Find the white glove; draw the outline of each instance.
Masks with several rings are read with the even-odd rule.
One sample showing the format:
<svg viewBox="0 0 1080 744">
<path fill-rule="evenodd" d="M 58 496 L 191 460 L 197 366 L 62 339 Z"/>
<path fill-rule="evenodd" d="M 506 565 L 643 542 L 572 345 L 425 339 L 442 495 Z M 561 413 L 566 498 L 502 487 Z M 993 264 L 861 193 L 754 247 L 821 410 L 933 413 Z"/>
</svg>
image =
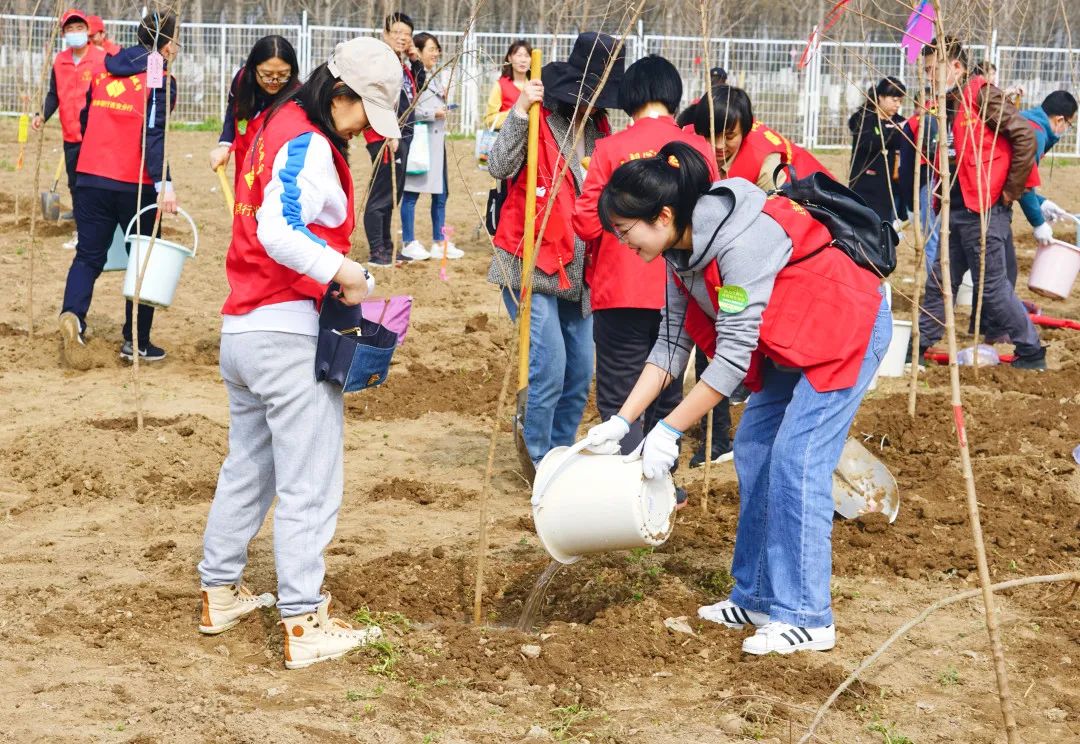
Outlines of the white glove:
<svg viewBox="0 0 1080 744">
<path fill-rule="evenodd" d="M 679 440 L 683 434 L 660 420 L 645 438 L 639 450 L 641 454 L 643 475 L 649 479 L 662 477 L 671 470 L 678 458 L 679 450 Z M 630 455 L 627 459 L 635 458 L 636 454 Z"/>
<path fill-rule="evenodd" d="M 618 415 L 614 415 L 606 421 L 591 428 L 588 432 L 586 438 L 588 442 L 586 449 L 596 454 L 609 455 L 617 454 L 621 451 L 620 442 L 629 432 L 630 428 L 629 422 Z"/>
<path fill-rule="evenodd" d="M 1053 239 L 1053 230 L 1049 221 L 1042 224 L 1033 229 L 1033 234 L 1038 245 L 1043 246 L 1048 245 Z"/>
<path fill-rule="evenodd" d="M 1044 218 L 1047 222 L 1051 223 L 1061 219 L 1068 219 L 1071 215 L 1051 200 L 1047 199 L 1041 203 L 1041 211 Z"/>
</svg>

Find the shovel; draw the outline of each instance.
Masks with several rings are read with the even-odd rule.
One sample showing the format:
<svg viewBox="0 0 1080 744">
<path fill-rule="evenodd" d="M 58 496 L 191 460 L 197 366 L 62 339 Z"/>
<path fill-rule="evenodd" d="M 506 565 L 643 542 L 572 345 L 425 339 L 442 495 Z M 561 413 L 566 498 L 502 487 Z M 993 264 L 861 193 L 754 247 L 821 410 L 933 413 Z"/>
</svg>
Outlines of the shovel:
<svg viewBox="0 0 1080 744">
<path fill-rule="evenodd" d="M 215 170 L 218 176 L 224 198 L 231 218 L 234 211 L 234 199 L 231 188 L 229 184 L 224 165 L 219 165 Z"/>
<path fill-rule="evenodd" d="M 529 123 L 526 164 L 526 192 L 524 222 L 521 293 L 518 309 L 519 328 L 518 339 L 519 358 L 517 399 L 513 424 L 516 450 L 523 473 L 531 485 L 535 477 L 535 466 L 526 446 L 524 431 L 528 394 L 528 379 L 530 347 L 532 275 L 535 261 L 535 244 L 539 122 L 540 108 L 538 103 L 533 103 L 529 110 Z M 531 79 L 541 79 L 541 51 L 533 49 L 531 60 Z"/>
<path fill-rule="evenodd" d="M 57 166 L 53 183 L 50 191 L 41 193 L 41 206 L 43 218 L 50 221 L 58 221 L 60 217 L 59 195 L 57 191 L 58 184 L 64 169 L 64 155 L 62 151 Z"/>
<path fill-rule="evenodd" d="M 896 481 L 886 466 L 855 439 L 849 438 L 846 442 L 838 465 L 833 474 L 832 492 L 835 511 L 845 518 L 854 519 L 866 514 L 881 513 L 887 517 L 890 524 L 895 521 L 898 514 L 900 500 Z"/>
</svg>

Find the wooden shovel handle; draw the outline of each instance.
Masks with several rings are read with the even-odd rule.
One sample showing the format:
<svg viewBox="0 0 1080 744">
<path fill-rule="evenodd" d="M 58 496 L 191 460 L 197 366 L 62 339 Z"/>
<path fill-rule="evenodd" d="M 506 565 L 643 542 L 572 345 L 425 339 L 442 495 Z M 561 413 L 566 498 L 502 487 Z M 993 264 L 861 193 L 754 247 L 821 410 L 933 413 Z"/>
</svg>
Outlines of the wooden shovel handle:
<svg viewBox="0 0 1080 744">
<path fill-rule="evenodd" d="M 526 189 L 524 222 L 521 289 L 520 303 L 518 307 L 519 349 L 518 391 L 525 390 L 528 386 L 528 376 L 530 345 L 532 272 L 529 267 L 534 265 L 536 218 L 538 151 L 538 144 L 540 117 L 540 103 L 532 103 L 529 110 L 529 122 L 526 163 Z M 540 50 L 534 49 L 531 56 L 531 80 L 540 80 L 542 55 Z"/>
</svg>

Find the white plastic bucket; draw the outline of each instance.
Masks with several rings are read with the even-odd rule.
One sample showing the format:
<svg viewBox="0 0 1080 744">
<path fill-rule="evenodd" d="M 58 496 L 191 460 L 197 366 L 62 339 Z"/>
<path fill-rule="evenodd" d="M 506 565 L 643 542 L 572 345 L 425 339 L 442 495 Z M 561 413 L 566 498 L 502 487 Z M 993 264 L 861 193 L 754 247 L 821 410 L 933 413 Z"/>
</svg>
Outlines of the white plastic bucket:
<svg viewBox="0 0 1080 744">
<path fill-rule="evenodd" d="M 676 502 L 674 484 L 669 474 L 662 479 L 648 480 L 643 477 L 640 458 L 626 462 L 622 455 L 598 455 L 582 452 L 587 442 L 583 440 L 570 448 L 560 447 L 549 452 L 539 465 L 534 482 L 532 501 L 534 523 L 541 542 L 554 559 L 565 564 L 574 563 L 586 554 L 662 545 L 668 538 L 673 528 Z"/>
<path fill-rule="evenodd" d="M 955 302 L 956 306 L 963 306 L 970 307 L 973 301 L 974 291 L 972 276 L 969 270 L 963 275 L 961 283 L 956 293 Z"/>
<path fill-rule="evenodd" d="M 103 272 L 122 271 L 126 270 L 128 263 L 128 254 L 126 244 L 127 243 L 124 232 L 117 225 L 107 256 L 106 264 L 103 268 Z"/>
<path fill-rule="evenodd" d="M 195 256 L 198 243 L 198 231 L 189 214 L 182 209 L 178 212 L 188 220 L 193 236 L 193 247 L 189 249 L 177 243 L 159 238 L 154 239 L 153 251 L 148 251 L 151 237 L 129 234 L 140 213 L 157 207 L 151 204 L 134 216 L 125 233 L 130 245 L 130 258 L 123 285 L 123 294 L 128 299 L 134 299 L 137 274 L 142 266 L 146 267 L 139 298 L 139 303 L 167 307 L 171 304 L 185 261 Z"/>
<path fill-rule="evenodd" d="M 1028 286 L 1029 290 L 1044 296 L 1056 299 L 1068 299 L 1080 268 L 1080 248 L 1062 241 L 1055 240 L 1048 245 L 1037 248 L 1035 257 L 1030 272 Z"/>
<path fill-rule="evenodd" d="M 911 321 L 894 319 L 892 337 L 888 348 L 878 369 L 878 375 L 888 377 L 902 377 L 904 373 L 905 358 L 911 339 L 912 326 Z"/>
</svg>

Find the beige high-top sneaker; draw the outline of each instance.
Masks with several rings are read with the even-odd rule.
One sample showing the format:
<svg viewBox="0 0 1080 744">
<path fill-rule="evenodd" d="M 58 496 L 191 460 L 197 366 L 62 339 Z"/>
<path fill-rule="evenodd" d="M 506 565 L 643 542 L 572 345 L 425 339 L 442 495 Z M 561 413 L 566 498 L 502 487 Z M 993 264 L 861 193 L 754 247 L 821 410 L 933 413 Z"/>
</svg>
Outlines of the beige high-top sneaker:
<svg viewBox="0 0 1080 744">
<path fill-rule="evenodd" d="M 216 635 L 231 629 L 245 616 L 261 608 L 274 606 L 276 600 L 272 594 L 266 593 L 256 596 L 240 583 L 215 587 L 201 586 L 202 603 L 201 620 L 198 630 L 203 634 Z"/>
<path fill-rule="evenodd" d="M 313 613 L 283 618 L 280 624 L 284 627 L 285 639 L 284 646 L 285 666 L 289 669 L 300 669 L 322 661 L 338 658 L 353 650 L 381 637 L 383 631 L 376 626 L 356 630 L 346 621 L 329 617 L 331 598 L 330 593 L 325 593 L 323 601 Z"/>
</svg>

